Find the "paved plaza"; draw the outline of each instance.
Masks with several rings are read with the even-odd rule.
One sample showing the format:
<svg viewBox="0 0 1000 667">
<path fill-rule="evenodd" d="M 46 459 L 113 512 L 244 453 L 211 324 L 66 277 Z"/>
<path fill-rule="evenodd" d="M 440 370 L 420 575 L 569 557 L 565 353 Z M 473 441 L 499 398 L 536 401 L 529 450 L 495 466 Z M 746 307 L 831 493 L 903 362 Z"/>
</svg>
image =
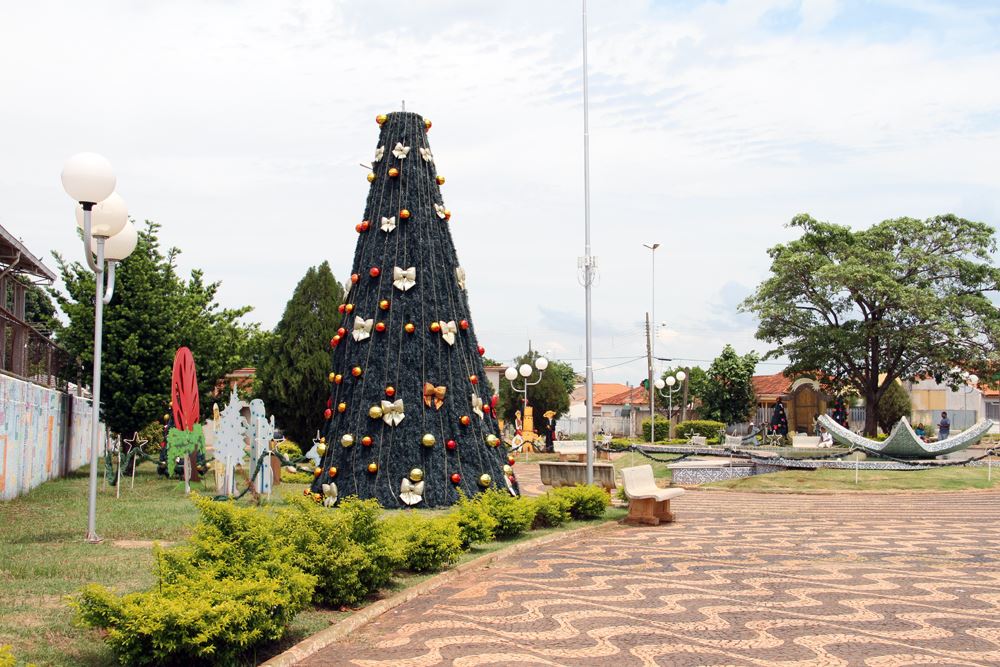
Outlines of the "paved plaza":
<svg viewBox="0 0 1000 667">
<path fill-rule="evenodd" d="M 578 538 L 558 541 L 484 570 L 473 571 L 376 619 L 344 643 L 334 644 L 300 664 L 378 667 L 449 665 L 867 665 L 1000 665 L 1000 493 L 808 496 L 691 492 L 674 502 L 678 522 L 655 528 L 608 527 Z"/>
</svg>

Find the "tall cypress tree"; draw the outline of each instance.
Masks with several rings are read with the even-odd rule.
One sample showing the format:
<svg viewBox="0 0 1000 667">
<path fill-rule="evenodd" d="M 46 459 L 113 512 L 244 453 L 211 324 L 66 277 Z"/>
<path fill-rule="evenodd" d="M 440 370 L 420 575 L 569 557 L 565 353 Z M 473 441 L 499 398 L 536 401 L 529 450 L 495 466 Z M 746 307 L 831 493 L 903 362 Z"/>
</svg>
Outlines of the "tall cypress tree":
<svg viewBox="0 0 1000 667">
<path fill-rule="evenodd" d="M 258 393 L 287 435 L 300 444 L 308 443 L 323 424 L 322 414 L 329 394 L 329 386 L 326 381 L 330 358 L 321 345 L 330 337 L 329 332 L 337 329 L 342 319 L 337 306 L 343 301 L 344 290 L 334 277 L 328 264 L 325 260 L 319 267 L 310 267 L 297 285 L 275 329 L 258 372 Z"/>
<path fill-rule="evenodd" d="M 381 128 L 369 179 L 371 186 L 363 219 L 355 228 L 359 235 L 352 268 L 351 287 L 340 309 L 346 314 L 344 326 L 333 335 L 330 403 L 324 414 L 326 450 L 312 490 L 319 500 L 336 485 L 340 496 L 375 498 L 385 507 L 450 505 L 457 502 L 460 489 L 468 496 L 490 486 L 516 491 L 499 432 L 482 365 L 483 348 L 478 345 L 466 294 L 465 274 L 459 263 L 449 228 L 450 214 L 439 190 L 445 179 L 437 174 L 427 137 L 430 123 L 415 113 L 400 112 L 377 117 Z"/>
</svg>

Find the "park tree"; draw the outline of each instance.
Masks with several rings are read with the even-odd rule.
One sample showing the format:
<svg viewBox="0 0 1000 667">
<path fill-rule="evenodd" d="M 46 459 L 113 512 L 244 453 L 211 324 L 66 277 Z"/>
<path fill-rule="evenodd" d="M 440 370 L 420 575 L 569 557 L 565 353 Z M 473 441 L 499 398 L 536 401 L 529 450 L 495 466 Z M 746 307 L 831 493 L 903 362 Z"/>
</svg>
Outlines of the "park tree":
<svg viewBox="0 0 1000 667">
<path fill-rule="evenodd" d="M 911 398 L 899 381 L 891 384 L 886 390 L 881 399 L 878 425 L 884 433 L 889 433 L 899 420 L 904 417 L 911 418 L 912 408 Z"/>
<path fill-rule="evenodd" d="M 528 405 L 532 407 L 536 427 L 544 413 L 551 410 L 556 413 L 555 420 L 569 409 L 569 396 L 573 389 L 573 380 L 575 373 L 569 364 L 549 359 L 549 366 L 542 375 L 539 383 L 527 388 Z M 498 405 L 498 414 L 509 423 L 513 423 L 516 411 L 523 410 L 522 393 L 513 391 L 509 381 L 501 376 Z M 513 361 L 513 367 L 518 368 L 523 364 L 531 364 L 542 355 L 538 351 L 530 350 Z M 539 378 L 537 369 L 529 378 L 531 382 Z M 514 381 L 517 387 L 522 387 L 523 377 Z"/>
<path fill-rule="evenodd" d="M 752 351 L 744 355 L 739 355 L 731 345 L 727 344 L 706 371 L 701 398 L 702 405 L 700 411 L 703 419 L 715 420 L 728 424 L 743 422 L 753 413 L 756 403 L 752 380 L 754 371 L 759 360 L 759 355 Z"/>
<path fill-rule="evenodd" d="M 240 320 L 251 308 L 221 309 L 214 299 L 220 283 L 205 283 L 201 272 L 196 269 L 186 281 L 176 271 L 177 248 L 162 250 L 157 234 L 160 225 L 147 221 L 144 229 L 139 230 L 136 250 L 118 265 L 113 300 L 104 310 L 102 377 L 102 416 L 112 431 L 120 433 L 139 431 L 165 412 L 169 404 L 173 357 L 178 347 L 185 345 L 191 349 L 197 364 L 202 413 L 210 411 L 215 382 L 227 372 L 245 364 L 258 330 L 256 325 L 243 325 Z M 93 273 L 78 262 L 68 262 L 56 253 L 55 259 L 67 293 L 56 293 L 57 303 L 70 322 L 57 333 L 57 340 L 70 354 L 84 362 L 84 378 L 92 375 L 95 282 Z"/>
<path fill-rule="evenodd" d="M 1000 289 L 1000 270 L 993 266 L 991 255 L 996 250 L 995 231 L 988 225 L 947 214 L 927 219 L 901 218 L 886 220 L 867 229 L 855 231 L 845 226 L 817 221 L 805 213 L 794 218 L 789 226 L 802 230 L 799 238 L 770 248 L 771 274 L 740 307 L 760 318 L 756 338 L 776 345 L 767 358 L 786 356 L 790 361 L 789 372 L 820 372 L 834 388 L 853 387 L 867 403 L 865 434 L 875 435 L 884 396 L 896 380 L 929 377 L 956 387 L 961 382 L 963 372 L 977 371 L 982 378 L 997 378 L 997 342 L 1000 337 L 1000 313 L 987 295 Z"/>
<path fill-rule="evenodd" d="M 256 392 L 262 398 L 290 439 L 303 445 L 311 441 L 315 433 L 323 424 L 323 414 L 330 391 L 329 374 L 330 358 L 326 344 L 336 333 L 342 317 L 337 308 L 343 301 L 344 289 L 332 274 L 329 264 L 325 261 L 317 267 L 310 267 L 297 285 L 267 346 L 257 373 Z"/>
</svg>

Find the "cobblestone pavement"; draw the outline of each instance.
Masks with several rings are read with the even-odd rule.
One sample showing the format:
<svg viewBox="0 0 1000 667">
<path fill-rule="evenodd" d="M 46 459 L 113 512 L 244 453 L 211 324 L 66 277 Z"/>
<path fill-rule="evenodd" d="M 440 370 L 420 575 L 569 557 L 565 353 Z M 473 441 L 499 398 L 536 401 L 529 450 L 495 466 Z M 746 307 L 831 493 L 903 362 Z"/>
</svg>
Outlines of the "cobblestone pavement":
<svg viewBox="0 0 1000 667">
<path fill-rule="evenodd" d="M 346 642 L 333 645 L 300 664 L 421 667 L 435 665 L 783 665 L 1000 665 L 1000 493 L 807 496 L 690 492 L 672 504 L 679 518 L 673 525 L 649 528 L 611 527 L 582 537 L 557 542 L 488 569 L 469 573 L 374 620 Z"/>
</svg>

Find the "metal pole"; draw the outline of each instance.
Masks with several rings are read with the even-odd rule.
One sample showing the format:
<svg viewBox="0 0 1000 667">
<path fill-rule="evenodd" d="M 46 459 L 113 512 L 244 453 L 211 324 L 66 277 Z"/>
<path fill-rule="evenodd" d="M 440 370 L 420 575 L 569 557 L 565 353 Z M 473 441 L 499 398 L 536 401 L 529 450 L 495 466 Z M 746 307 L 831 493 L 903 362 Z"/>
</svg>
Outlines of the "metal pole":
<svg viewBox="0 0 1000 667">
<path fill-rule="evenodd" d="M 105 237 L 95 237 L 97 252 L 95 275 L 95 320 L 92 398 L 91 442 L 92 446 L 89 485 L 88 528 L 85 540 L 90 543 L 97 543 L 102 540 L 96 532 L 97 479 L 100 417 L 100 393 L 103 322 L 104 253 Z M 91 236 L 91 213 L 86 206 L 84 212 L 85 252 L 89 258 L 90 252 L 88 241 Z"/>
<path fill-rule="evenodd" d="M 591 254 L 590 213 L 589 142 L 589 104 L 587 58 L 587 23 L 586 0 L 582 0 L 583 107 L 584 117 L 584 191 L 585 237 L 584 273 L 585 293 L 585 337 L 586 359 L 585 363 L 586 389 L 586 436 L 587 440 L 586 455 L 586 481 L 588 485 L 593 484 L 594 477 L 593 416 L 593 377 L 592 354 L 592 306 L 591 301 L 593 260 Z"/>
<path fill-rule="evenodd" d="M 650 320 L 649 324 L 650 328 L 649 388 L 651 421 L 651 445 L 655 442 L 655 391 L 653 383 L 655 379 L 655 351 L 656 329 L 655 306 L 655 251 L 659 244 L 654 243 L 651 248 L 651 303 Z"/>
<path fill-rule="evenodd" d="M 646 313 L 646 332 L 647 354 L 647 371 L 648 375 L 647 380 L 648 385 L 647 390 L 647 394 L 649 398 L 651 415 L 651 423 L 650 444 L 655 444 L 655 414 L 653 410 L 654 398 L 656 391 L 653 378 L 653 359 L 650 314 Z"/>
</svg>

